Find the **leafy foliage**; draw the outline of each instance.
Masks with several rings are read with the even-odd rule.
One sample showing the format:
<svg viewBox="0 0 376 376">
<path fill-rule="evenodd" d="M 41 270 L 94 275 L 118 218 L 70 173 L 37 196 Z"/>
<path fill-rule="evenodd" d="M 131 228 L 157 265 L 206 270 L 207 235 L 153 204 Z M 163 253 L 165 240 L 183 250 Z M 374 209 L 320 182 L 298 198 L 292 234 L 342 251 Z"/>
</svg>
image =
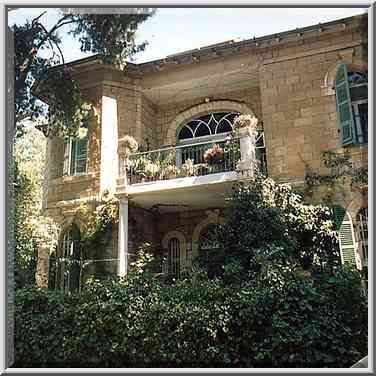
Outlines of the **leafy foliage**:
<svg viewBox="0 0 376 376">
<path fill-rule="evenodd" d="M 126 279 L 101 281 L 89 280 L 81 294 L 60 295 L 55 292 L 26 289 L 19 291 L 16 297 L 16 367 L 73 367 L 261 367 L 348 367 L 367 353 L 367 301 L 363 294 L 359 273 L 345 265 L 306 270 L 299 265 L 299 250 L 316 244 L 316 240 L 302 242 L 311 235 L 312 223 L 302 215 L 298 218 L 289 215 L 304 209 L 297 196 L 284 186 L 277 186 L 270 180 L 258 179 L 249 186 L 238 187 L 234 192 L 233 211 L 224 229 L 235 244 L 224 243 L 224 268 L 219 278 L 198 268 L 184 279 L 166 285 L 152 274 L 152 258 L 146 245 L 140 249 L 139 255 Z M 308 211 L 307 215 L 314 221 L 318 220 L 315 212 Z M 331 233 L 326 229 L 321 237 L 331 239 Z M 325 257 L 316 249 L 319 258 Z"/>
<path fill-rule="evenodd" d="M 17 139 L 14 149 L 14 214 L 11 218 L 14 222 L 15 260 L 15 272 L 16 286 L 18 287 L 34 283 L 34 279 L 37 255 L 37 242 L 41 241 L 52 251 L 56 244 L 57 238 L 57 227 L 53 220 L 41 215 L 42 205 L 42 200 L 43 182 L 45 170 L 45 137 L 33 127 L 28 127 L 25 131 L 23 136 Z"/>
<path fill-rule="evenodd" d="M 322 269 L 325 265 L 330 268 L 339 263 L 340 259 L 336 235 L 329 209 L 325 207 L 303 204 L 299 195 L 294 193 L 289 186 L 275 183 L 272 179 L 257 175 L 255 179 L 246 185 L 240 184 L 234 189 L 229 217 L 226 223 L 218 226 L 211 236 L 221 246 L 214 251 L 215 255 L 201 253 L 199 260 L 201 264 L 210 274 L 219 276 L 224 273 L 229 273 L 232 268 L 237 269 L 232 274 L 245 281 L 254 278 L 263 264 L 275 263 L 284 266 L 301 266 L 307 269 L 311 268 L 313 264 Z M 214 263 L 225 266 L 221 268 L 212 268 Z"/>
<path fill-rule="evenodd" d="M 71 33 L 79 38 L 82 52 L 91 52 L 101 54 L 104 61 L 125 67 L 126 58 L 135 53 L 144 49 L 147 43 L 136 44 L 135 35 L 138 25 L 150 17 L 154 12 L 115 15 L 111 14 L 83 14 L 65 13 L 61 11 L 57 22 L 49 30 L 42 22 L 46 12 L 42 13 L 32 21 L 28 21 L 23 25 L 13 25 L 11 29 L 14 39 L 15 95 L 15 120 L 16 136 L 21 135 L 24 128 L 22 120 L 27 118 L 35 120 L 43 115 L 42 128 L 46 135 L 52 135 L 65 131 L 71 126 L 75 131 L 82 123 L 90 109 L 90 104 L 83 101 L 77 81 L 73 78 L 64 58 L 61 47 L 62 41 L 58 33 L 69 25 Z M 43 86 L 43 90 L 39 89 L 38 85 Z"/>
<path fill-rule="evenodd" d="M 350 184 L 351 188 L 363 192 L 368 188 L 368 168 L 362 166 L 358 167 L 354 165 L 350 154 L 346 152 L 342 155 L 332 151 L 327 151 L 323 153 L 322 158 L 324 166 L 329 169 L 329 174 L 319 174 L 309 170 L 306 175 L 305 180 L 309 191 L 311 191 L 313 187 L 320 185 L 324 185 L 328 186 L 330 192 L 333 192 L 334 188 L 339 183 L 343 184 L 347 182 Z M 327 199 L 330 199 L 330 193 Z"/>
<path fill-rule="evenodd" d="M 366 300 L 360 296 L 360 281 L 355 272 L 345 268 L 338 268 L 336 277 L 325 273 L 313 280 L 291 271 L 279 274 L 280 286 L 276 285 L 272 274 L 263 272 L 263 282 L 239 289 L 226 285 L 221 279 L 209 279 L 201 272 L 193 274 L 191 278 L 179 281 L 174 285 L 163 285 L 144 269 L 148 259 L 144 254 L 142 260 L 136 264 L 134 270 L 127 279 L 102 282 L 91 280 L 81 294 L 61 295 L 50 291 L 20 290 L 16 297 L 16 367 L 56 367 L 191 367 L 348 367 L 367 353 Z"/>
<path fill-rule="evenodd" d="M 90 205 L 84 204 L 80 205 L 75 215 L 77 218 L 82 219 L 81 233 L 81 239 L 85 248 L 89 250 L 98 246 L 98 243 L 101 243 L 107 232 L 112 229 L 113 225 L 118 222 L 118 200 L 112 196 L 109 192 L 104 192 L 100 203 L 98 204 L 94 210 Z"/>
</svg>

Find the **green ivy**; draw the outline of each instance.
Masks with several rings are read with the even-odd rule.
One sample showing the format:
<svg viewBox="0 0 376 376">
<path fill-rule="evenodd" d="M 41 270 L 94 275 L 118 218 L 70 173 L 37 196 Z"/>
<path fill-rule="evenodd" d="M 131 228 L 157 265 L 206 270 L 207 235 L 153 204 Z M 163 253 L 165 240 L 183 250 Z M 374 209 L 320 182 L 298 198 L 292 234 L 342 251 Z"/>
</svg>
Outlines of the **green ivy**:
<svg viewBox="0 0 376 376">
<path fill-rule="evenodd" d="M 329 174 L 319 174 L 308 169 L 305 178 L 306 184 L 309 192 L 314 187 L 320 185 L 325 185 L 332 189 L 333 189 L 337 183 L 344 183 L 348 181 L 353 189 L 364 191 L 368 186 L 368 167 L 355 167 L 351 160 L 351 155 L 347 152 L 342 155 L 331 151 L 327 151 L 322 154 L 322 160 L 325 167 L 329 169 Z"/>
</svg>

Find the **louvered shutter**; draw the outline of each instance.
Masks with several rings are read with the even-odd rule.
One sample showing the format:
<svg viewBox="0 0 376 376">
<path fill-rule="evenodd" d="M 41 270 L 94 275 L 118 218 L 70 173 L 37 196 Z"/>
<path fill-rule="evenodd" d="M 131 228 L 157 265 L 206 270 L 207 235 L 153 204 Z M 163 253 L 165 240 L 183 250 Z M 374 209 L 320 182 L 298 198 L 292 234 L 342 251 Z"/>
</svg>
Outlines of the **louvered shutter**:
<svg viewBox="0 0 376 376">
<path fill-rule="evenodd" d="M 70 173 L 69 169 L 71 168 L 69 167 L 70 161 L 70 145 L 71 145 L 69 137 L 64 140 L 64 147 L 63 166 L 63 175 L 67 175 Z"/>
<path fill-rule="evenodd" d="M 350 264 L 356 266 L 356 249 L 355 236 L 354 229 L 351 217 L 344 208 L 340 206 L 336 206 L 333 208 L 334 214 L 334 218 L 336 226 L 339 236 L 339 244 L 341 256 L 342 263 Z"/>
<path fill-rule="evenodd" d="M 337 110 L 339 114 L 340 127 L 341 135 L 341 140 L 343 145 L 347 145 L 356 142 L 356 131 L 353 116 L 352 106 L 347 73 L 347 68 L 345 64 L 341 64 L 337 72 L 335 83 Z"/>
</svg>

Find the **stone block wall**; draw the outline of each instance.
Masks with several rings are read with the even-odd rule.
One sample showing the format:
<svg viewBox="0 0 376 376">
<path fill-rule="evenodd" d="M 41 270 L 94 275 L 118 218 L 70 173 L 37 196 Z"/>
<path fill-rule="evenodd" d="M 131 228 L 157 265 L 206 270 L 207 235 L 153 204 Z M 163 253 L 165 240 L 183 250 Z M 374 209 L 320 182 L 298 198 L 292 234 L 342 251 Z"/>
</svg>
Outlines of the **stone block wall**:
<svg viewBox="0 0 376 376">
<path fill-rule="evenodd" d="M 363 53 L 361 47 L 355 47 L 362 41 L 360 33 L 343 32 L 305 42 L 304 40 L 297 45 L 278 49 L 275 57 L 265 60 L 260 70 L 260 84 L 265 135 L 267 148 L 268 170 L 271 176 L 275 178 L 295 180 L 304 180 L 307 165 L 314 170 L 322 169 L 321 157 L 322 151 L 341 148 L 338 121 L 337 117 L 335 93 L 326 81 L 330 72 L 344 59 L 340 56 L 343 50 L 352 57 L 352 61 L 360 61 Z"/>
<path fill-rule="evenodd" d="M 158 144 L 162 146 L 175 145 L 177 141 L 176 137 L 172 137 L 168 135 L 170 127 L 179 114 L 189 109 L 192 109 L 192 117 L 201 115 L 195 107 L 205 103 L 205 97 L 199 97 L 197 98 L 161 106 L 158 107 L 156 113 L 156 139 Z M 261 104 L 261 100 L 259 88 L 252 88 L 240 90 L 219 92 L 211 98 L 211 103 L 215 103 L 216 101 L 227 100 L 246 104 L 255 114 L 260 120 L 262 117 Z M 223 108 L 223 110 L 232 110 L 229 108 Z"/>
<path fill-rule="evenodd" d="M 146 149 L 148 145 L 150 150 L 157 149 L 161 146 L 158 142 L 156 135 L 157 124 L 156 117 L 156 112 L 157 110 L 155 105 L 144 95 L 142 95 L 141 100 L 141 113 L 142 135 L 142 140 L 141 144 Z"/>
</svg>

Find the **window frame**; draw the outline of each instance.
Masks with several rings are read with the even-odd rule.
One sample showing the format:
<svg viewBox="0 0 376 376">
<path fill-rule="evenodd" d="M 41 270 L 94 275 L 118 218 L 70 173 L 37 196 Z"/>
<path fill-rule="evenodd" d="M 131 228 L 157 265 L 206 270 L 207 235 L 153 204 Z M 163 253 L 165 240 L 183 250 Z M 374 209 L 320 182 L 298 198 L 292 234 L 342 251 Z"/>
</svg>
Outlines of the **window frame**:
<svg viewBox="0 0 376 376">
<path fill-rule="evenodd" d="M 362 263 L 366 268 L 368 265 L 368 207 L 364 207 L 359 210 L 356 216 L 356 231 L 355 231 L 357 239 L 358 244 L 358 248 L 361 252 Z"/>
<path fill-rule="evenodd" d="M 87 134 L 85 137 L 81 139 L 77 137 L 67 137 L 64 139 L 63 170 L 63 176 L 78 176 L 87 174 L 88 170 L 89 142 L 89 138 Z M 86 150 L 85 167 L 84 171 L 77 172 L 78 159 L 78 155 L 77 150 L 78 141 L 83 141 L 81 140 L 86 140 Z M 66 147 L 69 150 L 66 153 Z M 67 163 L 67 167 L 65 167 L 65 163 Z M 66 160 L 67 157 L 67 162 Z"/>
<path fill-rule="evenodd" d="M 342 62 L 339 66 L 335 77 L 334 86 L 337 114 L 339 123 L 339 127 L 341 135 L 341 146 L 360 145 L 368 143 L 368 121 L 367 124 L 367 133 L 363 132 L 360 116 L 359 105 L 361 104 L 368 103 L 368 90 L 367 91 L 367 98 L 361 99 L 353 99 L 352 90 L 354 88 L 365 86 L 368 88 L 368 81 L 353 84 L 349 80 L 349 73 L 360 73 L 352 70 L 348 70 L 348 65 Z M 345 108 L 346 106 L 351 115 L 349 120 L 341 120 L 341 115 L 340 108 Z M 340 98 L 338 94 L 340 88 L 342 90 L 346 93 L 346 98 Z M 344 132 L 347 127 L 348 127 L 349 136 L 345 138 Z M 345 81 L 342 77 L 346 77 Z"/>
<path fill-rule="evenodd" d="M 356 135 L 357 143 L 360 144 L 367 144 L 368 142 L 368 129 L 367 132 L 367 138 L 363 132 L 360 116 L 359 105 L 362 104 L 368 103 L 368 99 L 361 99 L 359 100 L 353 101 L 351 102 L 353 111 L 354 123 L 355 121 Z M 367 128 L 368 126 L 368 121 L 367 123 Z"/>
</svg>

